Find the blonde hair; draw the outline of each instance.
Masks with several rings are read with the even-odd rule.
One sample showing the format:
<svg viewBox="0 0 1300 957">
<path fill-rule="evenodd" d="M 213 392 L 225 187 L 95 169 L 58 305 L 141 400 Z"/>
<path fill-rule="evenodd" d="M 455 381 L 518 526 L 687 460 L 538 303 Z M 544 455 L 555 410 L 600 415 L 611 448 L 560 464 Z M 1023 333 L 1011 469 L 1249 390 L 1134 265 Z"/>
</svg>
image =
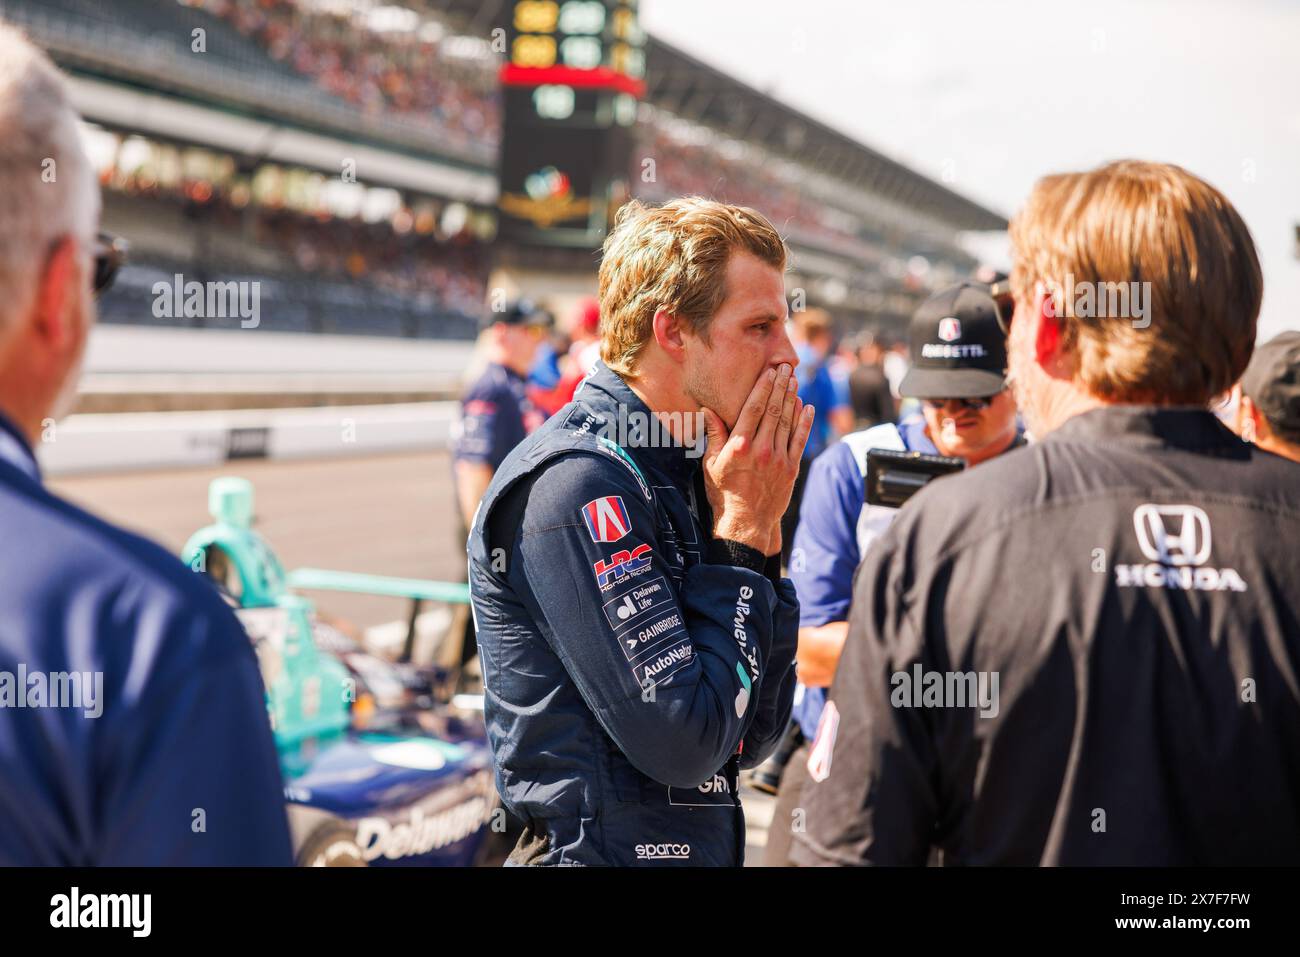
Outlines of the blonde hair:
<svg viewBox="0 0 1300 957">
<path fill-rule="evenodd" d="M 1053 289 L 1065 349 L 1075 356 L 1075 377 L 1094 395 L 1112 402 L 1201 405 L 1230 388 L 1245 368 L 1253 349 L 1262 294 L 1262 274 L 1251 235 L 1237 211 L 1218 190 L 1178 166 L 1129 160 L 1110 163 L 1092 171 L 1051 175 L 1040 180 L 1009 229 L 1014 263 L 1011 280 L 1017 301 L 1034 302 L 1039 281 Z M 1078 317 L 1060 302 L 1060 291 L 1069 276 L 1074 284 L 1149 283 L 1147 325 L 1122 316 Z"/>
<path fill-rule="evenodd" d="M 661 308 L 684 319 L 694 334 L 708 341 L 709 324 L 725 297 L 726 265 L 733 251 L 747 252 L 783 272 L 786 262 L 786 247 L 773 225 L 754 209 L 720 203 L 697 197 L 686 197 L 653 208 L 634 200 L 620 208 L 614 227 L 605 241 L 599 275 L 601 357 L 608 367 L 623 375 L 633 374 L 641 351 L 653 335 L 653 316 Z"/>
</svg>

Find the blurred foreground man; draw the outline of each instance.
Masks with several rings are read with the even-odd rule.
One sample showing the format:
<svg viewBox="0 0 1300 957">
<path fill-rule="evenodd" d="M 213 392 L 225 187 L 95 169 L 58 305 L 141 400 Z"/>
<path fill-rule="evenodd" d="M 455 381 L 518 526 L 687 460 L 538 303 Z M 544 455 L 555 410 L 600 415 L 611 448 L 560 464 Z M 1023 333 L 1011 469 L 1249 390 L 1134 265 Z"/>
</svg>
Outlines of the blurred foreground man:
<svg viewBox="0 0 1300 957">
<path fill-rule="evenodd" d="M 1223 195 L 1180 168 L 1131 161 L 1041 180 L 1012 226 L 1015 308 L 1008 341 L 1012 388 L 1036 442 L 921 490 L 869 552 L 857 574 L 848 637 L 813 750 L 823 757 L 803 795 L 808 830 L 795 836 L 792 858 L 798 864 L 923 864 L 933 844 L 951 864 L 1253 864 L 1295 862 L 1300 852 L 1300 633 L 1295 597 L 1300 591 L 1300 466 L 1243 443 L 1206 408 L 1241 376 L 1252 349 L 1263 282 L 1251 236 Z"/>
<path fill-rule="evenodd" d="M 486 689 L 485 709 L 499 792 L 526 827 L 510 863 L 554 865 L 740 865 L 746 833 L 737 788 L 737 771 L 763 761 L 789 723 L 798 611 L 793 586 L 779 577 L 780 525 L 814 416 L 796 395 L 795 353 L 785 332 L 784 245 L 769 222 L 750 209 L 685 198 L 656 208 L 627 204 L 605 245 L 600 272 L 602 358 L 569 404 L 512 453 L 498 470 L 475 519 L 470 544 L 470 579 Z"/>
<path fill-rule="evenodd" d="M 0 298 L 0 818 L 0 865 L 290 865 L 291 851 L 280 776 L 254 650 L 235 617 L 205 580 L 154 544 L 114 528 L 45 491 L 32 448 L 70 403 L 94 314 L 93 291 L 112 275 L 112 257 L 95 243 L 100 197 L 61 78 L 47 59 L 9 27 L 0 24 Z"/>
<path fill-rule="evenodd" d="M 1287 331 L 1257 348 L 1242 379 L 1234 429 L 1244 439 L 1267 451 L 1300 462 L 1300 332 Z"/>
</svg>

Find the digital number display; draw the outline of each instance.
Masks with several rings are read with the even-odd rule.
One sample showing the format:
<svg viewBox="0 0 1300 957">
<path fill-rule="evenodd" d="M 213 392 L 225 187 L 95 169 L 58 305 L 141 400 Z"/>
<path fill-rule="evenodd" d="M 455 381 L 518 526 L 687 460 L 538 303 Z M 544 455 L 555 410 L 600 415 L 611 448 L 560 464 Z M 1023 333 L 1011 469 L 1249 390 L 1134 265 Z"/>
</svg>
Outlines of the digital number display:
<svg viewBox="0 0 1300 957">
<path fill-rule="evenodd" d="M 618 83 L 618 77 L 639 81 L 644 75 L 644 34 L 636 21 L 636 0 L 516 0 L 510 18 L 510 68 L 503 77 L 507 85 L 525 84 L 530 80 L 516 71 L 544 70 L 555 67 L 601 74 L 586 78 L 587 85 L 617 88 L 640 96 L 640 83 L 630 86 Z M 536 79 L 537 84 L 551 82 L 553 76 Z"/>
</svg>

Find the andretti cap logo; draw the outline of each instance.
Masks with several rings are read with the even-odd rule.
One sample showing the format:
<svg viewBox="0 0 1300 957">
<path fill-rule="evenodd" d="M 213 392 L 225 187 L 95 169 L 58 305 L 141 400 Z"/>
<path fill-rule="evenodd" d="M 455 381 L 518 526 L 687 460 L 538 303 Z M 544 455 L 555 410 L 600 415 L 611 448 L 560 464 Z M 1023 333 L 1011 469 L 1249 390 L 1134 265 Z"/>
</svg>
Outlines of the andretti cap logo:
<svg viewBox="0 0 1300 957">
<path fill-rule="evenodd" d="M 1148 503 L 1139 506 L 1134 513 L 1134 525 L 1140 550 L 1149 564 L 1115 565 L 1116 583 L 1119 587 L 1145 587 L 1211 591 L 1247 591 L 1247 586 L 1235 569 L 1207 567 L 1213 542 L 1208 514 L 1201 508 L 1190 505 L 1161 505 Z"/>
<path fill-rule="evenodd" d="M 940 320 L 937 333 L 939 339 L 945 342 L 952 342 L 961 338 L 961 325 L 960 320 L 954 317 L 945 317 Z"/>
</svg>

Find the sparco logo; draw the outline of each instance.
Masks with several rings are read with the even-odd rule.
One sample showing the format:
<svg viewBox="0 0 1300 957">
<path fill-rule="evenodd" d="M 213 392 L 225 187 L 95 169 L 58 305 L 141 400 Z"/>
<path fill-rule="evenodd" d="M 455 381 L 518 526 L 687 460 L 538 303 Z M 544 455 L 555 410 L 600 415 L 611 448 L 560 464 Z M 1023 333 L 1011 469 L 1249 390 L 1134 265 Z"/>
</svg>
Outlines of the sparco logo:
<svg viewBox="0 0 1300 957">
<path fill-rule="evenodd" d="M 635 846 L 636 859 L 647 860 L 672 859 L 683 860 L 689 859 L 691 849 L 690 844 L 662 843 L 660 844 L 639 844 Z"/>
<path fill-rule="evenodd" d="M 1143 504 L 1134 511 L 1134 523 L 1139 546 L 1149 564 L 1115 565 L 1116 583 L 1119 587 L 1145 587 L 1213 591 L 1247 591 L 1247 586 L 1235 569 L 1207 567 L 1212 545 L 1211 527 L 1206 511 L 1196 506 Z"/>
</svg>

